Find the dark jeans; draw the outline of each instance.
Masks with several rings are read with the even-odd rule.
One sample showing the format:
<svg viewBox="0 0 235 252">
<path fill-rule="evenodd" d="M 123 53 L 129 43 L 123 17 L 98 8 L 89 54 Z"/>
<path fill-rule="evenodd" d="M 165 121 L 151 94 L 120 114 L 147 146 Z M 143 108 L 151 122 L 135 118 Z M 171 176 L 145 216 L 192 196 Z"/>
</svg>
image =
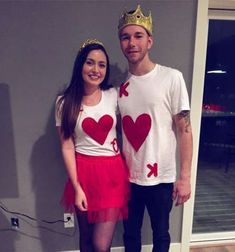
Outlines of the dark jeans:
<svg viewBox="0 0 235 252">
<path fill-rule="evenodd" d="M 169 218 L 172 207 L 173 202 L 172 197 L 173 187 L 173 183 L 163 183 L 158 185 L 152 186 L 142 186 L 134 184 L 131 184 L 131 198 L 129 204 L 129 215 L 128 220 L 124 221 L 124 238 L 125 252 L 141 252 L 141 230 L 143 219 L 145 207 L 146 206 L 150 218 L 153 235 L 153 252 L 168 252 L 170 244 L 169 223 Z"/>
</svg>

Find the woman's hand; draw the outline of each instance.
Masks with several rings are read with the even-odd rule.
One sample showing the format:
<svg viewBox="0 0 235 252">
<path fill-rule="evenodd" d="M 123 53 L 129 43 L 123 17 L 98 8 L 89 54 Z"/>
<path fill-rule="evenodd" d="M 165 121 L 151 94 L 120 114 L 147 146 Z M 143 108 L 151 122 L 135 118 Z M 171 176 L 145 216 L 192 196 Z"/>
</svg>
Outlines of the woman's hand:
<svg viewBox="0 0 235 252">
<path fill-rule="evenodd" d="M 75 193 L 75 206 L 81 211 L 87 211 L 87 207 L 88 208 L 86 196 L 84 192 L 80 187 Z"/>
</svg>

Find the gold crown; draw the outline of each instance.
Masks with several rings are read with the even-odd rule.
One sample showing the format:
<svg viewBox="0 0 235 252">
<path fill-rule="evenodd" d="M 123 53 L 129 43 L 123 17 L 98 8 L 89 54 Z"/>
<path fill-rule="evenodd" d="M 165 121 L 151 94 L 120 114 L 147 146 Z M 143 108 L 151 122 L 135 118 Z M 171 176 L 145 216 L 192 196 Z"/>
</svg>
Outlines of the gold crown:
<svg viewBox="0 0 235 252">
<path fill-rule="evenodd" d="M 141 26 L 146 29 L 150 36 L 151 34 L 152 36 L 152 19 L 151 12 L 149 12 L 149 16 L 148 17 L 143 15 L 140 5 L 138 5 L 136 10 L 132 13 L 125 12 L 120 18 L 118 27 L 119 33 L 125 26 L 130 25 L 137 25 Z"/>
<path fill-rule="evenodd" d="M 96 39 L 87 39 L 81 46 L 79 51 L 80 51 L 87 46 L 93 44 L 97 44 L 103 46 L 104 46 L 103 43 Z"/>
</svg>

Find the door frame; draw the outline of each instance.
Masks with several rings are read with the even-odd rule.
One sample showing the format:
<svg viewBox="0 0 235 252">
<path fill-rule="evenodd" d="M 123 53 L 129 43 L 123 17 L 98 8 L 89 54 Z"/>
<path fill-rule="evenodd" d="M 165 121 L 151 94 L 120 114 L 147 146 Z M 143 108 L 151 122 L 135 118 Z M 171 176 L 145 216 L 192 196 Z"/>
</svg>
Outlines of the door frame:
<svg viewBox="0 0 235 252">
<path fill-rule="evenodd" d="M 194 56 L 194 62 L 191 97 L 191 114 L 192 130 L 194 142 L 193 150 L 192 171 L 191 181 L 192 187 L 192 193 L 191 200 L 184 204 L 182 221 L 181 246 L 181 252 L 189 251 L 190 245 L 199 244 L 231 243 L 232 239 L 234 243 L 235 232 L 212 233 L 192 234 L 193 217 L 195 198 L 196 181 L 198 160 L 198 156 L 200 133 L 201 118 L 203 94 L 205 73 L 207 45 L 208 29 L 209 19 L 213 19 L 234 20 L 234 14 L 230 11 L 235 9 L 235 1 L 227 0 L 219 1 L 221 0 L 198 0 L 195 43 Z"/>
</svg>

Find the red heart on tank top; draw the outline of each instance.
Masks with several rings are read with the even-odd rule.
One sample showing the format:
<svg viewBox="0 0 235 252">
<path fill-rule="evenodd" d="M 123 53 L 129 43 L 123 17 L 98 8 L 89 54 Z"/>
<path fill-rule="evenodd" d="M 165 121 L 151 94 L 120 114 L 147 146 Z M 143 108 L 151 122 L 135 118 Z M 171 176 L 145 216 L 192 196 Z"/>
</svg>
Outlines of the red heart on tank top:
<svg viewBox="0 0 235 252">
<path fill-rule="evenodd" d="M 127 139 L 135 150 L 137 152 L 144 142 L 150 130 L 151 126 L 151 117 L 147 114 L 142 114 L 138 116 L 135 122 L 133 120 L 129 115 L 123 117 L 122 119 L 123 129 Z"/>
<path fill-rule="evenodd" d="M 109 115 L 104 115 L 97 122 L 92 118 L 88 117 L 84 119 L 82 123 L 82 127 L 85 133 L 91 137 L 94 140 L 100 144 L 103 145 L 113 125 L 113 118 Z"/>
</svg>

